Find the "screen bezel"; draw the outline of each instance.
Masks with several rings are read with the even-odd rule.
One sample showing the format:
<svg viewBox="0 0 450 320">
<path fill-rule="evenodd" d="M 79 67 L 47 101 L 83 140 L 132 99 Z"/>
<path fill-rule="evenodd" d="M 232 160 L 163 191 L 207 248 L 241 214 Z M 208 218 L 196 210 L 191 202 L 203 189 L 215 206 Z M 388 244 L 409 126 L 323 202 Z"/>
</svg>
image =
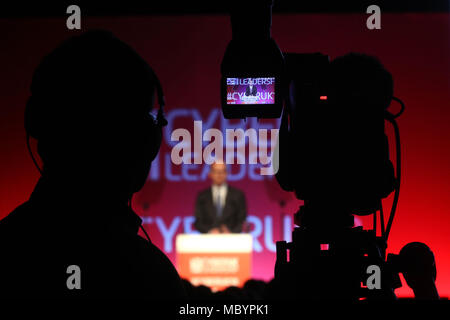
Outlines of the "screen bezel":
<svg viewBox="0 0 450 320">
<path fill-rule="evenodd" d="M 238 74 L 235 73 L 231 74 L 222 75 L 221 82 L 222 108 L 225 119 L 242 119 L 247 117 L 268 118 L 278 118 L 281 116 L 282 106 L 282 95 L 281 76 L 271 73 L 266 73 Z M 227 104 L 227 78 L 275 78 L 275 95 L 273 104 Z"/>
<path fill-rule="evenodd" d="M 273 83 L 270 85 L 273 86 L 273 92 L 274 96 L 273 98 L 273 102 L 267 103 L 259 103 L 254 105 L 263 105 L 267 106 L 268 105 L 270 106 L 276 104 L 276 81 L 275 77 L 271 76 L 272 77 L 250 77 L 250 79 L 273 79 Z M 238 103 L 231 104 L 233 103 L 228 103 L 228 89 L 230 85 L 229 86 L 227 82 L 226 88 L 227 90 L 227 105 L 229 106 L 231 105 L 236 106 L 249 105 L 253 105 L 250 103 Z M 228 83 L 228 79 L 240 79 L 238 80 L 245 79 L 249 79 L 249 77 L 227 77 L 226 80 Z"/>
</svg>

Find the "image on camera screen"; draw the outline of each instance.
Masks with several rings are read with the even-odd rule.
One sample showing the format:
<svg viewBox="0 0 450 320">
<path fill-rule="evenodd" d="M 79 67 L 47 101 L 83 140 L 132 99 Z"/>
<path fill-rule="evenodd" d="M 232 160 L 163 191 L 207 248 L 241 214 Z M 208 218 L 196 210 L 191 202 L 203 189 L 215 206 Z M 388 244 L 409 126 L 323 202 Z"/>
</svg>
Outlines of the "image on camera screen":
<svg viewBox="0 0 450 320">
<path fill-rule="evenodd" d="M 227 105 L 231 105 L 235 104 L 239 105 L 246 104 L 275 104 L 275 77 L 258 77 L 256 78 L 227 78 Z"/>
</svg>

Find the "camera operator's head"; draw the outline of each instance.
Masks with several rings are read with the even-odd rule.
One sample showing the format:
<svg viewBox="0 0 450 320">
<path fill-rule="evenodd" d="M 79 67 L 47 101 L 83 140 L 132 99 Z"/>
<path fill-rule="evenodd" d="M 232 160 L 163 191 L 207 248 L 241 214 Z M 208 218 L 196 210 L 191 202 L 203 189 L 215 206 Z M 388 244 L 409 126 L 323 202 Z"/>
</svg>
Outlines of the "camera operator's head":
<svg viewBox="0 0 450 320">
<path fill-rule="evenodd" d="M 60 182 L 84 182 L 87 190 L 93 191 L 100 187 L 108 189 L 115 196 L 125 199 L 142 187 L 147 177 L 152 160 L 156 156 L 160 141 L 156 141 L 154 119 L 149 113 L 153 107 L 155 95 L 156 76 L 148 65 L 132 48 L 105 31 L 90 31 L 66 41 L 44 58 L 34 73 L 31 86 L 31 96 L 28 102 L 25 117 L 25 126 L 28 134 L 38 140 L 38 151 L 43 163 L 43 177 Z"/>
</svg>

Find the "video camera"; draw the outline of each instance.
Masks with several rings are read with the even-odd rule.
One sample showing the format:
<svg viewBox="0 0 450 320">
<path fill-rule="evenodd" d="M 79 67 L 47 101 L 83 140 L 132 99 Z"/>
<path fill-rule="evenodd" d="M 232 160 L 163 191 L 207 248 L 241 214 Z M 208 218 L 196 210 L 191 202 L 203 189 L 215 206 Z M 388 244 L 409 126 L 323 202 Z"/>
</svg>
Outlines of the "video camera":
<svg viewBox="0 0 450 320">
<path fill-rule="evenodd" d="M 280 167 L 277 178 L 282 188 L 288 191 L 295 191 L 298 198 L 304 200 L 338 200 L 345 212 L 368 214 L 379 209 L 380 201 L 393 191 L 397 182 L 389 155 L 388 141 L 385 132 L 385 119 L 394 117 L 386 111 L 393 97 L 393 82 L 390 73 L 374 58 L 359 54 L 352 54 L 329 61 L 329 56 L 319 53 L 304 54 L 292 53 L 282 53 L 271 35 L 272 0 L 259 1 L 231 2 L 232 39 L 225 52 L 221 66 L 222 77 L 221 81 L 222 109 L 225 118 L 279 118 L 283 110 L 285 120 L 280 130 Z"/>
<path fill-rule="evenodd" d="M 284 78 L 287 84 L 284 111 L 279 136 L 279 170 L 276 177 L 281 187 L 287 191 L 293 191 L 304 203 L 294 217 L 295 224 L 299 226 L 293 230 L 292 243 L 277 242 L 277 260 L 275 274 L 279 294 L 286 298 L 298 297 L 305 298 L 340 297 L 344 299 L 357 299 L 361 297 L 392 298 L 394 288 L 399 286 L 398 276 L 386 262 L 385 253 L 387 237 L 382 220 L 382 237 L 377 237 L 376 230 L 364 230 L 360 227 L 354 227 L 354 215 L 374 215 L 374 226 L 377 225 L 377 213 L 382 218 L 382 200 L 396 189 L 392 218 L 398 198 L 399 184 L 398 170 L 396 175 L 389 154 L 388 138 L 385 133 L 385 119 L 395 120 L 396 116 L 387 111 L 393 96 L 393 81 L 390 74 L 377 59 L 363 54 L 349 54 L 330 61 L 328 56 L 318 53 L 305 54 L 285 53 L 286 73 Z M 382 290 L 371 291 L 361 287 L 361 283 L 366 283 L 368 278 L 366 271 L 371 266 L 379 267 L 382 274 Z"/>
<path fill-rule="evenodd" d="M 409 280 L 408 284 L 422 281 L 427 289 L 418 296 L 438 297 L 433 278 L 434 257 L 426 245 L 413 243 L 406 246 L 400 255 L 386 255 L 387 241 L 399 198 L 401 165 L 399 128 L 395 119 L 405 110 L 402 101 L 393 96 L 393 77 L 375 57 L 353 53 L 330 60 L 328 56 L 320 53 L 282 53 L 271 36 L 271 1 L 251 1 L 242 6 L 233 1 L 231 11 L 232 39 L 226 50 L 221 67 L 222 110 L 225 118 L 279 118 L 283 112 L 279 136 L 279 169 L 276 175 L 277 181 L 284 190 L 293 191 L 304 203 L 294 217 L 295 225 L 291 243 L 277 241 L 277 260 L 275 268 L 274 298 L 307 298 L 336 297 L 355 300 L 363 297 L 395 299 L 394 289 L 401 286 L 398 272 L 415 280 Z M 368 280 L 367 271 L 374 266 L 381 270 L 382 277 L 381 290 L 369 290 L 363 286 Z M 395 137 L 396 167 L 390 160 L 388 139 L 385 132 L 385 121 L 392 123 Z M 373 215 L 373 230 L 354 227 L 354 215 L 368 215 Z M 382 200 L 390 194 L 395 191 L 388 222 L 385 226 Z M 420 271 L 410 271 L 414 260 L 425 260 Z M 388 110 L 393 100 L 402 107 L 395 115 Z M 381 227 L 381 236 L 377 236 L 378 219 Z"/>
</svg>

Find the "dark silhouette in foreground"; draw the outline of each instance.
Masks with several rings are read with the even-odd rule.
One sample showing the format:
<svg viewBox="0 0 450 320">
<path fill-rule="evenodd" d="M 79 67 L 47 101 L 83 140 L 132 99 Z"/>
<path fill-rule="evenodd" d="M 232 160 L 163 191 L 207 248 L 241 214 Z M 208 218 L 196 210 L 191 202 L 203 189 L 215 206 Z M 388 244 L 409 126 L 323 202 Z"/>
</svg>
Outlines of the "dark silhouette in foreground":
<svg viewBox="0 0 450 320">
<path fill-rule="evenodd" d="M 158 153 L 160 142 L 154 119 L 150 114 L 155 98 L 156 76 L 150 67 L 134 50 L 107 32 L 93 31 L 69 39 L 43 59 L 34 74 L 25 119 L 26 133 L 38 140 L 38 152 L 43 162 L 42 175 L 29 200 L 20 206 L 0 222 L 0 296 L 57 297 L 142 297 L 164 299 L 184 298 L 184 290 L 177 272 L 166 256 L 151 243 L 137 235 L 142 220 L 129 208 L 130 199 L 145 183 L 152 161 Z M 69 289 L 77 283 L 68 267 L 73 265 L 80 267 L 80 289 Z"/>
</svg>

